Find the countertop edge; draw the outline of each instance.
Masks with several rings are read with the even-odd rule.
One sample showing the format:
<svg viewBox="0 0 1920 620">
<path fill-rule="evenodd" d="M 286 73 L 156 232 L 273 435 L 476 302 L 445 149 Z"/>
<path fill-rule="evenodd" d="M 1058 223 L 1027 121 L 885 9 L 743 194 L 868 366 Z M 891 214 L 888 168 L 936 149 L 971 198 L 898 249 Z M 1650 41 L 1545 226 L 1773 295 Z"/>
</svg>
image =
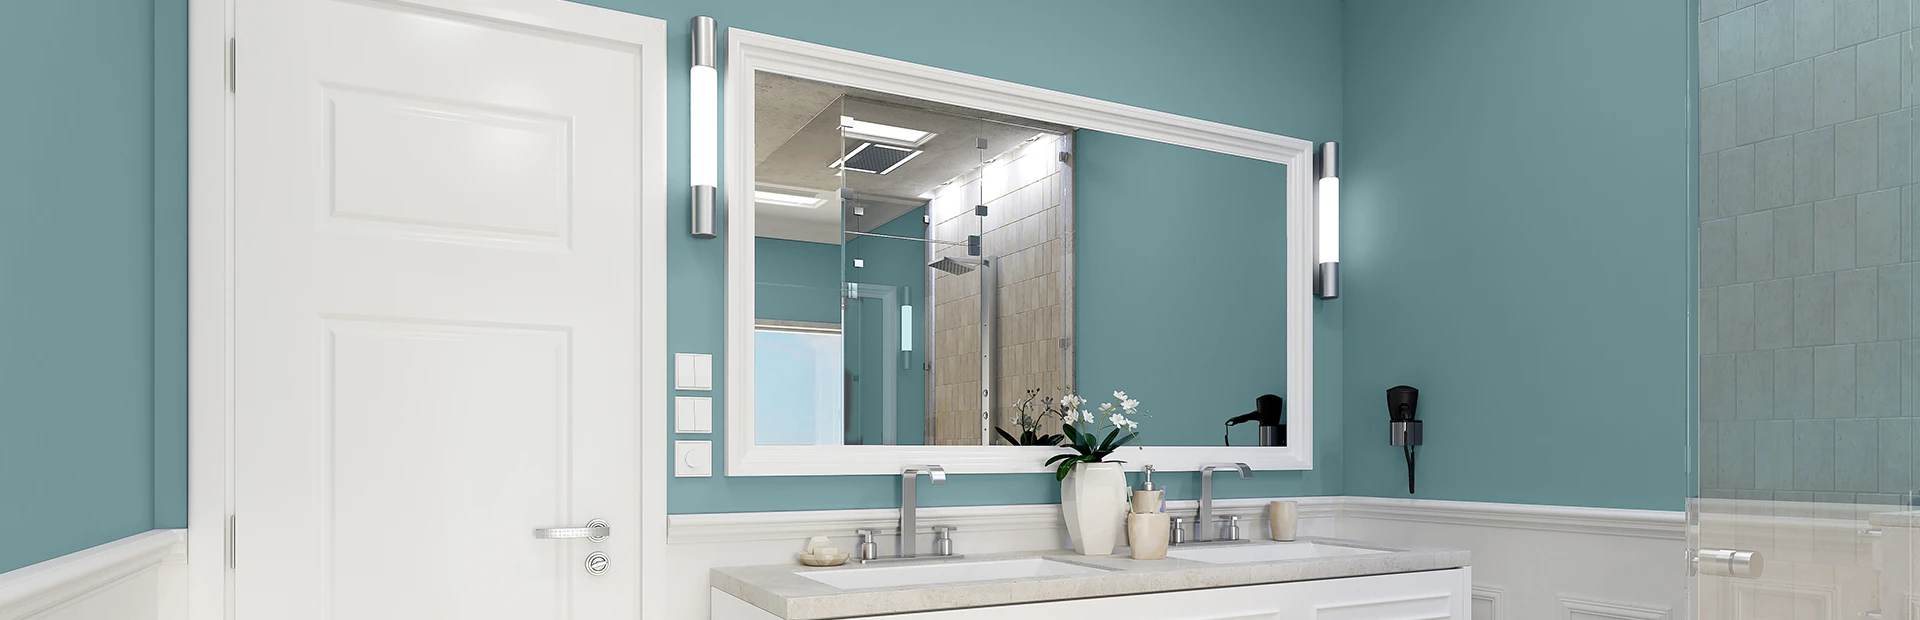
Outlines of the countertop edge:
<svg viewBox="0 0 1920 620">
<path fill-rule="evenodd" d="M 1018 581 L 1010 580 L 782 595 L 735 571 L 761 571 L 798 575 L 804 568 L 796 565 L 717 567 L 710 570 L 711 586 L 786 620 L 828 620 L 863 616 L 922 612 L 1272 584 L 1453 569 L 1471 566 L 1471 554 L 1465 550 L 1425 548 L 1395 549 L 1365 542 L 1330 538 L 1304 537 L 1299 541 L 1354 545 L 1379 549 L 1388 553 L 1313 559 L 1237 564 L 1182 563 L 1163 570 L 1159 564 L 1148 565 L 1153 570 L 1131 571 L 1121 567 L 1109 573 Z M 1126 564 L 1134 561 L 1122 556 L 1078 556 L 1067 550 L 1034 550 L 971 556 L 969 560 L 1014 559 L 1041 557 L 1094 566 L 1110 563 Z M 1018 588 L 1021 584 L 1044 583 L 1044 587 Z M 899 599 L 904 596 L 921 599 L 911 603 Z"/>
</svg>

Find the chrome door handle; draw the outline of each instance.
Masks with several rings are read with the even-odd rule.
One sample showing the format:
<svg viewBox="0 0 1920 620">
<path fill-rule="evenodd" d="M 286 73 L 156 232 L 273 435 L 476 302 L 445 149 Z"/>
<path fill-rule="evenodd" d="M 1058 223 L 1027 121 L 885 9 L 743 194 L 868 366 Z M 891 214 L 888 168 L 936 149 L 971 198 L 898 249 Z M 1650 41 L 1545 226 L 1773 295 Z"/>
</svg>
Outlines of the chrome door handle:
<svg viewBox="0 0 1920 620">
<path fill-rule="evenodd" d="M 1720 549 L 1699 549 L 1693 552 L 1692 562 L 1701 574 L 1717 576 L 1751 579 L 1757 578 L 1763 573 L 1764 561 L 1760 553 L 1755 551 Z"/>
<path fill-rule="evenodd" d="M 610 536 L 610 529 L 607 522 L 601 519 L 592 519 L 585 527 L 533 529 L 533 536 L 537 539 L 568 539 L 587 538 L 593 542 L 602 542 Z"/>
</svg>

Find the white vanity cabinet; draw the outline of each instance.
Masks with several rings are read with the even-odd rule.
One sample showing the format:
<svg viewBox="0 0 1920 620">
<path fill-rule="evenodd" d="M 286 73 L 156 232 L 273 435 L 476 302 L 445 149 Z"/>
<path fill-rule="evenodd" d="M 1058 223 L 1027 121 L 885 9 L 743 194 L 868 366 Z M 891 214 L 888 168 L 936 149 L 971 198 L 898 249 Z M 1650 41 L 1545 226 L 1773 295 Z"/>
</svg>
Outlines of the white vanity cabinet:
<svg viewBox="0 0 1920 620">
<path fill-rule="evenodd" d="M 1133 618 L 1213 620 L 1369 620 L 1381 618 L 1469 619 L 1470 567 L 1441 570 L 1091 598 L 910 613 L 860 616 L 898 620 L 1056 620 L 1062 618 Z M 712 590 L 714 620 L 786 620 L 716 589 Z"/>
</svg>

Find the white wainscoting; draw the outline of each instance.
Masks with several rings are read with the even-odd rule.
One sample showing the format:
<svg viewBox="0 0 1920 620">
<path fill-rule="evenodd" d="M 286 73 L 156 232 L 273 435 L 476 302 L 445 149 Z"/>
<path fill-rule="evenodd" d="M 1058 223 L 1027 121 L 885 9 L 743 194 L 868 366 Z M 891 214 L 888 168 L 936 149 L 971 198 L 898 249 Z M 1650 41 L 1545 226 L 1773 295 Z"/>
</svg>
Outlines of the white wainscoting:
<svg viewBox="0 0 1920 620">
<path fill-rule="evenodd" d="M 0 575 L 0 620 L 184 620 L 186 541 L 186 530 L 167 529 L 150 531 L 5 573 Z"/>
<path fill-rule="evenodd" d="M 1219 515 L 1239 515 L 1254 538 L 1266 538 L 1265 505 L 1272 499 L 1300 502 L 1300 535 L 1337 537 L 1403 545 L 1460 548 L 1473 552 L 1473 611 L 1482 620 L 1682 618 L 1685 595 L 1685 513 L 1675 512 L 1350 497 L 1303 497 L 1223 500 L 1217 503 Z M 828 535 L 836 546 L 852 549 L 856 528 L 892 529 L 897 523 L 896 509 L 671 515 L 669 519 L 670 620 L 705 620 L 709 617 L 708 570 L 713 566 L 788 563 L 810 535 Z M 930 545 L 932 525 L 956 525 L 956 552 L 975 553 L 1062 548 L 1068 544 L 1058 505 L 1013 505 L 921 509 L 921 548 Z M 1196 501 L 1169 502 L 1170 513 L 1192 513 Z M 882 553 L 891 552 L 891 538 L 882 537 Z"/>
<path fill-rule="evenodd" d="M 1546 620 L 1679 619 L 1685 617 L 1685 515 L 1679 512 L 1354 497 L 1342 497 L 1336 530 L 1339 537 L 1387 544 L 1460 548 L 1472 552 L 1475 620 Z"/>
<path fill-rule="evenodd" d="M 1339 537 L 1399 545 L 1461 548 L 1473 552 L 1472 610 L 1481 620 L 1676 620 L 1685 617 L 1685 514 L 1673 512 L 1352 497 L 1280 498 L 1300 502 L 1300 535 Z M 0 575 L 0 620 L 184 620 L 185 531 L 155 530 Z M 853 548 L 856 528 L 890 529 L 898 522 L 896 509 L 671 515 L 668 536 L 668 619 L 703 620 L 709 618 L 708 571 L 714 566 L 787 563 L 810 536 L 825 535 L 844 548 Z M 957 552 L 974 553 L 1062 548 L 1068 544 L 1058 506 L 1049 504 L 926 508 L 921 511 L 920 545 L 930 546 L 931 525 L 954 525 Z M 1239 515 L 1254 538 L 1265 538 L 1265 498 L 1218 501 L 1218 515 Z M 1195 501 L 1174 501 L 1168 507 L 1174 513 L 1192 513 Z M 883 536 L 882 553 L 891 552 L 891 538 Z"/>
</svg>

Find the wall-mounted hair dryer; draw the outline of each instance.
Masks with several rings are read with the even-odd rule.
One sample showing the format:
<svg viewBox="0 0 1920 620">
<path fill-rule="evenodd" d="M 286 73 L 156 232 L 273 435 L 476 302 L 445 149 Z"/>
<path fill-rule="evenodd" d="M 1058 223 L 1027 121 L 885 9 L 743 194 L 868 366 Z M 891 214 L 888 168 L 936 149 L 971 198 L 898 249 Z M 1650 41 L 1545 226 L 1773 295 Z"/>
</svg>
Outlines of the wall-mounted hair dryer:
<svg viewBox="0 0 1920 620">
<path fill-rule="evenodd" d="M 1284 415 L 1284 399 L 1276 395 L 1268 394 L 1256 398 L 1256 407 L 1254 411 L 1231 418 L 1225 423 L 1226 427 L 1248 422 L 1258 421 L 1259 425 L 1259 446 L 1286 446 L 1286 427 Z M 1223 440 L 1228 446 L 1231 440 Z"/>
<path fill-rule="evenodd" d="M 1407 465 L 1409 482 L 1409 493 L 1413 494 L 1415 490 L 1415 447 L 1423 444 L 1423 435 L 1422 422 L 1416 419 L 1419 390 L 1410 386 L 1402 385 L 1387 389 L 1387 401 L 1390 417 L 1390 445 L 1402 446 Z"/>
</svg>

